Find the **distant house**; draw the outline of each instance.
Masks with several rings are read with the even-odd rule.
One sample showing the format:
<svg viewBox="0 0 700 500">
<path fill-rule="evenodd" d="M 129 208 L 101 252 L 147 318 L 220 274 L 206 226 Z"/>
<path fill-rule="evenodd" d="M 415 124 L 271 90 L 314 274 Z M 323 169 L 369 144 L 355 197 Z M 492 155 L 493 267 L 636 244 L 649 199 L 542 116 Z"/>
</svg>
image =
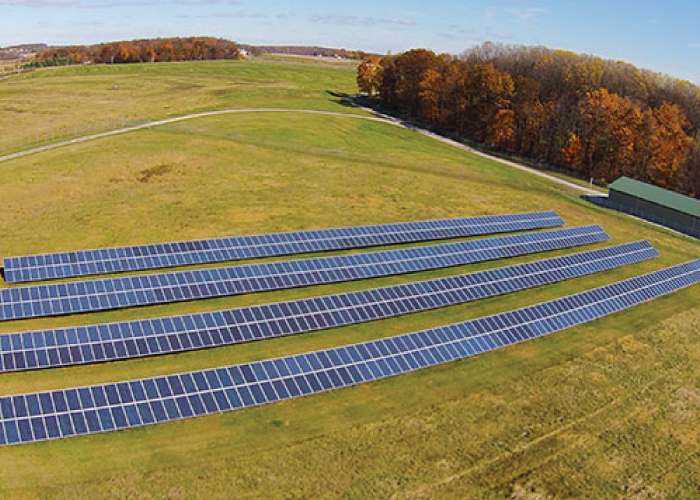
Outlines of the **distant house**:
<svg viewBox="0 0 700 500">
<path fill-rule="evenodd" d="M 611 183 L 608 201 L 609 207 L 644 219 L 695 237 L 700 239 L 700 200 L 626 177 L 622 177 Z"/>
<path fill-rule="evenodd" d="M 238 52 L 240 57 L 247 58 L 248 56 L 248 52 L 246 49 L 240 48 L 239 47 Z"/>
</svg>

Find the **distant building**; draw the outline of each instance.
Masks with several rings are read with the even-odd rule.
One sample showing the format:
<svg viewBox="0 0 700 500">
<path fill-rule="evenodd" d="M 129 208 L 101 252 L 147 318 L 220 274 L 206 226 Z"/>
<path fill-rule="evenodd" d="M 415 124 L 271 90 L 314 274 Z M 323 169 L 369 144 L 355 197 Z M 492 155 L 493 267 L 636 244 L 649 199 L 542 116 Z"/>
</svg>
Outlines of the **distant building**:
<svg viewBox="0 0 700 500">
<path fill-rule="evenodd" d="M 622 177 L 611 183 L 608 201 L 609 207 L 684 233 L 700 239 L 700 200 L 626 177 Z"/>
</svg>

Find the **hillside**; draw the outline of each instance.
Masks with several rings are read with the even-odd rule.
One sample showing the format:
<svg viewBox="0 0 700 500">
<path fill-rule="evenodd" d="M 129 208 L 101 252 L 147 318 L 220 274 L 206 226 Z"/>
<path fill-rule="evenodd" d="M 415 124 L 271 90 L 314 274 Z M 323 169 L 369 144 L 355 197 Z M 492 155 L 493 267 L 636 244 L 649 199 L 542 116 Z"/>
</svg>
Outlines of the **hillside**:
<svg viewBox="0 0 700 500">
<path fill-rule="evenodd" d="M 214 109 L 273 106 L 291 108 L 309 108 L 355 112 L 352 108 L 338 105 L 340 98 L 333 93 L 356 93 L 354 67 L 349 65 L 338 68 L 320 61 L 313 65 L 305 64 L 303 60 L 280 62 L 253 60 L 245 62 L 227 61 L 202 61 L 192 69 L 187 63 L 110 65 L 98 66 L 83 65 L 41 70 L 13 78 L 11 84 L 0 85 L 0 101 L 4 106 L 0 119 L 0 153 L 6 153 L 68 138 L 144 122 L 149 120 Z M 46 121 L 44 113 L 48 113 L 53 118 Z"/>
</svg>

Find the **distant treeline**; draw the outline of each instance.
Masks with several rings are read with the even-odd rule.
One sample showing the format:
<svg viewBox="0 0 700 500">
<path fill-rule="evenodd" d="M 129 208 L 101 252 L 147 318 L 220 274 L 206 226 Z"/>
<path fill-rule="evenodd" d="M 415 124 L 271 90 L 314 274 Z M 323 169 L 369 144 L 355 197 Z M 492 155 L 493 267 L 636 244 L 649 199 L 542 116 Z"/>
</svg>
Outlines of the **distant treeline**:
<svg viewBox="0 0 700 500">
<path fill-rule="evenodd" d="M 233 59 L 241 58 L 238 45 L 231 41 L 223 39 L 206 37 L 190 37 L 188 38 L 178 38 L 148 39 L 107 43 L 85 46 L 52 47 L 37 53 L 33 61 L 26 65 L 36 67 L 69 64 L 97 63 L 114 64 L 149 62 Z"/>
<path fill-rule="evenodd" d="M 105 43 L 87 46 L 45 47 L 35 55 L 32 61 L 26 63 L 25 67 L 40 67 L 92 63 L 116 64 L 152 62 L 231 59 L 241 58 L 241 48 L 254 56 L 268 53 L 313 56 L 336 57 L 360 60 L 372 55 L 364 52 L 323 47 L 291 46 L 263 46 L 241 45 L 228 40 L 208 37 L 191 37 L 184 38 L 148 39 Z"/>
<path fill-rule="evenodd" d="M 436 54 L 422 49 L 365 60 L 358 69 L 358 84 L 363 91 L 378 94 L 381 106 L 396 113 L 419 120 L 433 127 L 539 163 L 559 167 L 604 183 L 625 175 L 695 196 L 700 196 L 700 88 L 688 82 L 657 73 L 639 69 L 627 63 L 539 47 L 505 46 L 486 43 L 457 57 Z"/>
</svg>

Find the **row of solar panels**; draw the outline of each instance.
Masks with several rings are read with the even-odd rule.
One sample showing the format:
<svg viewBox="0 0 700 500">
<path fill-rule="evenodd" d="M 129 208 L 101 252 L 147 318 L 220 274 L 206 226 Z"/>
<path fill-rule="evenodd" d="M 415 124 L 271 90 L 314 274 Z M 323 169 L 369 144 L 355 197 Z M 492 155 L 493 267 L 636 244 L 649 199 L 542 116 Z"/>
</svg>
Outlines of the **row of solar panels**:
<svg viewBox="0 0 700 500">
<path fill-rule="evenodd" d="M 367 381 L 470 355 L 593 319 L 582 313 L 585 304 L 571 309 L 571 319 L 549 309 L 554 302 L 541 305 L 551 318 L 533 316 L 519 335 L 520 310 L 444 328 L 445 332 L 458 327 L 479 333 L 442 347 L 434 346 L 419 355 L 422 345 L 405 352 L 393 351 L 406 336 L 293 357 L 298 362 L 276 360 L 183 375 L 0 399 L 0 444 L 14 444 L 131 427 L 270 402 Z M 572 255 L 451 277 L 335 295 L 201 314 L 2 335 L 0 339 L 0 371 L 10 372 L 133 358 L 258 340 L 358 323 L 452 305 L 526 289 L 607 270 L 659 256 L 647 242 L 636 242 Z M 377 277 L 466 264 L 602 242 L 610 239 L 599 226 L 591 226 L 389 251 L 202 270 L 14 288 L 0 291 L 0 319 L 15 319 L 102 310 Z M 628 297 L 652 297 L 699 281 L 700 261 L 670 269 L 658 281 L 655 274 L 590 292 L 596 301 L 591 312 L 609 314 L 610 299 L 615 307 L 629 307 Z M 490 331 L 501 343 L 488 342 Z M 237 368 L 243 379 L 233 377 Z M 449 221 L 435 221 L 451 227 Z"/>
<path fill-rule="evenodd" d="M 359 323 L 444 307 L 509 293 L 599 272 L 657 257 L 658 253 L 646 241 L 642 241 L 555 258 L 450 277 L 361 291 L 221 311 L 151 319 L 0 335 L 0 371 L 5 372 L 74 365 L 156 355 L 253 341 Z"/>
<path fill-rule="evenodd" d="M 608 235 L 598 226 L 586 226 L 428 246 L 327 257 L 196 270 L 18 287 L 0 290 L 0 321 L 42 317 L 175 302 L 234 295 L 387 276 L 468 264 L 600 242 L 608 240 Z"/>
<path fill-rule="evenodd" d="M 153 269 L 266 257 L 318 252 L 444 239 L 529 230 L 560 226 L 564 223 L 555 212 L 544 212 L 488 216 L 328 229 L 156 244 L 4 258 L 5 280 L 9 283 L 25 282 Z"/>
</svg>

